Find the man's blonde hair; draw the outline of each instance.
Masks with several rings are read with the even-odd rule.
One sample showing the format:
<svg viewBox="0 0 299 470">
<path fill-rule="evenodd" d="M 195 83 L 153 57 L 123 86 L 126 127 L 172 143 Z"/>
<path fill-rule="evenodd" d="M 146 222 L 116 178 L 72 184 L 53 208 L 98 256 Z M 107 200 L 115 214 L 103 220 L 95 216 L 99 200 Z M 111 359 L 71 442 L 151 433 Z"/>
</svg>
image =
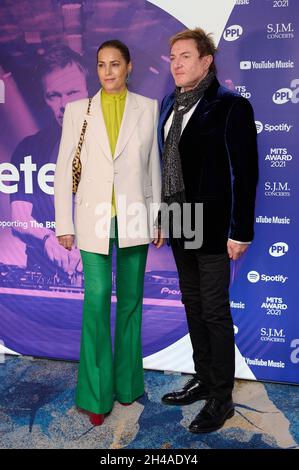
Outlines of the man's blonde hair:
<svg viewBox="0 0 299 470">
<path fill-rule="evenodd" d="M 206 33 L 203 29 L 198 27 L 194 29 L 187 29 L 180 32 L 171 37 L 169 41 L 171 48 L 177 41 L 182 40 L 191 39 L 195 41 L 200 56 L 205 56 L 210 55 L 214 57 L 217 51 L 213 38 L 211 33 Z M 214 61 L 214 59 L 209 68 L 209 71 L 216 73 L 216 67 Z"/>
</svg>

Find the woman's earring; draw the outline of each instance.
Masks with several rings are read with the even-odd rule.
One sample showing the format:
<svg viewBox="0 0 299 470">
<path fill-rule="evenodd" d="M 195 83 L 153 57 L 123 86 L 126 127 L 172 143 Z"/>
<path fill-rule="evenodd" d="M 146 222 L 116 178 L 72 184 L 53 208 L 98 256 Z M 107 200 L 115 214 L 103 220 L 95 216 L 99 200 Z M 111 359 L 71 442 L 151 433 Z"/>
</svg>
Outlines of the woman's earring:
<svg viewBox="0 0 299 470">
<path fill-rule="evenodd" d="M 130 75 L 128 72 L 126 79 L 126 84 L 129 84 L 130 80 Z"/>
</svg>

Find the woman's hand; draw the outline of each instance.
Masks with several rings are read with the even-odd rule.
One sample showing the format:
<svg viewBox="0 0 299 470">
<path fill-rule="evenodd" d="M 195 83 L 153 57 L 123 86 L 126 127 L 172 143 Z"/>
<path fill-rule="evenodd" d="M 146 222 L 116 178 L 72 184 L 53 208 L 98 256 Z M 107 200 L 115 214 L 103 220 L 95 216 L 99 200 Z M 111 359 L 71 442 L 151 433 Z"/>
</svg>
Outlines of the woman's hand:
<svg viewBox="0 0 299 470">
<path fill-rule="evenodd" d="M 65 272 L 71 275 L 75 272 L 82 272 L 82 263 L 80 253 L 78 249 L 73 246 L 74 239 L 74 235 L 66 235 L 57 237 L 56 238 L 54 234 L 46 239 L 44 247 L 46 253 L 49 259 Z"/>
<path fill-rule="evenodd" d="M 153 243 L 157 249 L 158 249 L 164 245 L 165 239 L 162 231 L 161 228 L 155 228 L 154 238 Z"/>
<path fill-rule="evenodd" d="M 63 246 L 66 249 L 70 251 L 71 251 L 74 240 L 74 235 L 63 235 L 57 237 L 58 239 L 59 244 Z"/>
</svg>

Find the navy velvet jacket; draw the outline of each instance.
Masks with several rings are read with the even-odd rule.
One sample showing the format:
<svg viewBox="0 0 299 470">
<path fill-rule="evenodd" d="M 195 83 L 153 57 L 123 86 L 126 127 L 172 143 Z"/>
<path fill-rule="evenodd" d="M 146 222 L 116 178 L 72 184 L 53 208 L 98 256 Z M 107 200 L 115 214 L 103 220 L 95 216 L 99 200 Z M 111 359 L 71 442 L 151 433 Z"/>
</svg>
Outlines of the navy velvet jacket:
<svg viewBox="0 0 299 470">
<path fill-rule="evenodd" d="M 221 86 L 216 77 L 195 109 L 181 136 L 179 146 L 187 203 L 203 202 L 203 244 L 200 250 L 207 253 L 215 254 L 227 251 L 227 238 L 246 242 L 252 240 L 254 235 L 254 212 L 256 189 L 258 178 L 258 159 L 256 135 L 256 129 L 252 107 L 248 100 L 233 92 Z M 164 144 L 164 125 L 173 110 L 174 92 L 164 98 L 162 103 L 158 133 L 159 146 L 161 154 Z"/>
</svg>

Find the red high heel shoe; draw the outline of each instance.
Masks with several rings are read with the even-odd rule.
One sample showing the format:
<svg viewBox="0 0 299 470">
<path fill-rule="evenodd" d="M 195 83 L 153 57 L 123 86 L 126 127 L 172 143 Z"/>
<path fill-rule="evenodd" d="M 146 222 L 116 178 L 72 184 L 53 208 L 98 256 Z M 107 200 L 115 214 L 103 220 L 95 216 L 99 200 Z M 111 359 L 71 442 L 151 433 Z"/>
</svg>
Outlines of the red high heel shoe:
<svg viewBox="0 0 299 470">
<path fill-rule="evenodd" d="M 89 419 L 92 425 L 97 426 L 99 426 L 103 424 L 105 417 L 105 415 L 103 414 L 98 414 L 89 412 Z"/>
<path fill-rule="evenodd" d="M 87 410 L 80 408 L 77 407 L 78 412 L 83 414 L 88 415 L 90 421 L 94 426 L 98 426 L 103 424 L 105 417 L 105 415 L 103 414 L 98 414 L 90 412 Z"/>
</svg>

